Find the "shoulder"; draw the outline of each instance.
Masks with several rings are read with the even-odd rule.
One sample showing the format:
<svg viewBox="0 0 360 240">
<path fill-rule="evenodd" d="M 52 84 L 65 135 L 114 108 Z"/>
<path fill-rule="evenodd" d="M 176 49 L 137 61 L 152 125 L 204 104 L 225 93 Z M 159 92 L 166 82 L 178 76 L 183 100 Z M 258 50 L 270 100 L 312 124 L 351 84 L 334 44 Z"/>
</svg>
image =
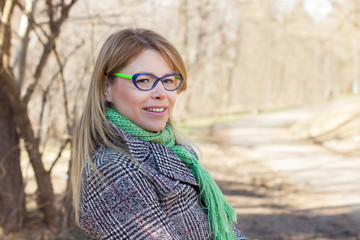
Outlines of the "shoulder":
<svg viewBox="0 0 360 240">
<path fill-rule="evenodd" d="M 84 206 L 90 202 L 93 204 L 109 200 L 108 198 L 114 194 L 126 195 L 126 192 L 135 189 L 134 182 L 138 182 L 138 186 L 148 187 L 149 178 L 143 172 L 137 159 L 134 158 L 125 153 L 109 147 L 105 145 L 101 145 L 93 154 L 90 161 L 85 164 L 85 166 L 82 177 L 82 197 Z"/>
<path fill-rule="evenodd" d="M 110 186 L 112 182 L 121 177 L 127 175 L 129 171 L 135 171 L 135 165 L 127 155 L 123 153 L 110 148 L 105 145 L 100 145 L 97 149 L 93 154 L 90 160 L 85 163 L 84 169 L 82 175 L 82 195 L 86 198 L 96 192 L 103 192 Z"/>
<path fill-rule="evenodd" d="M 100 146 L 99 146 L 93 154 L 92 153 L 91 159 L 92 163 L 98 168 L 101 169 L 105 167 L 109 164 L 115 164 L 119 163 L 122 164 L 127 162 L 131 159 L 129 157 L 126 153 L 126 148 L 122 151 L 117 150 L 113 149 L 108 146 L 104 144 Z"/>
<path fill-rule="evenodd" d="M 136 162 L 140 162 L 144 161 L 148 154 L 150 153 L 148 143 L 139 139 L 136 137 L 121 129 L 115 125 L 110 122 L 119 135 L 119 137 L 123 143 L 122 147 L 119 146 L 118 148 L 114 149 L 111 147 L 104 144 L 100 146 L 96 149 L 92 155 L 91 159 L 95 166 L 99 168 L 105 167 L 109 164 L 123 164 L 132 163 Z M 118 145 L 115 141 L 114 145 Z M 127 167 L 127 165 L 124 166 Z"/>
</svg>

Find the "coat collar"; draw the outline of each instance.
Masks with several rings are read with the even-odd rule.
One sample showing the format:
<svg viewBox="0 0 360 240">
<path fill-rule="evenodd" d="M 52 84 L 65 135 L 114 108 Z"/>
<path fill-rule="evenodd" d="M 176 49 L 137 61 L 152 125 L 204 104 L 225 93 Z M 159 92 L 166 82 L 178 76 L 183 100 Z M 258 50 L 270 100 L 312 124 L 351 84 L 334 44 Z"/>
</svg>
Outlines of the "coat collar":
<svg viewBox="0 0 360 240">
<path fill-rule="evenodd" d="M 192 184 L 198 186 L 198 183 L 192 172 L 192 170 L 168 147 L 155 143 L 149 142 L 150 151 L 152 152 L 158 165 L 160 172 L 169 177 L 175 179 Z"/>
<path fill-rule="evenodd" d="M 116 130 L 123 136 L 129 150 L 131 154 L 137 161 L 142 162 L 146 162 L 150 154 L 154 157 L 160 172 L 168 177 L 197 186 L 199 185 L 190 168 L 169 148 L 165 146 L 156 143 L 143 141 L 123 130 L 111 123 Z"/>
</svg>

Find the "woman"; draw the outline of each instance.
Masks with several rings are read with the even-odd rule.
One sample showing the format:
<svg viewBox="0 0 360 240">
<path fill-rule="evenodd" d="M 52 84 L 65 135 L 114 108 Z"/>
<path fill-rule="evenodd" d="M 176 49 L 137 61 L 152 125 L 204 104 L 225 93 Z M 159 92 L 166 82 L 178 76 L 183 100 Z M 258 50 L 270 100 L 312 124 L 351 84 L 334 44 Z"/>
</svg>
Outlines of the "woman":
<svg viewBox="0 0 360 240">
<path fill-rule="evenodd" d="M 186 89 L 186 70 L 183 60 L 171 43 L 153 31 L 144 29 L 126 29 L 109 36 L 101 49 L 95 66 L 85 108 L 74 137 L 74 152 L 72 172 L 73 195 L 77 224 L 94 239 L 246 239 L 232 224 L 236 221 L 236 215 L 213 180 L 200 164 L 194 151 L 173 129 L 171 114 L 178 94 Z"/>
</svg>

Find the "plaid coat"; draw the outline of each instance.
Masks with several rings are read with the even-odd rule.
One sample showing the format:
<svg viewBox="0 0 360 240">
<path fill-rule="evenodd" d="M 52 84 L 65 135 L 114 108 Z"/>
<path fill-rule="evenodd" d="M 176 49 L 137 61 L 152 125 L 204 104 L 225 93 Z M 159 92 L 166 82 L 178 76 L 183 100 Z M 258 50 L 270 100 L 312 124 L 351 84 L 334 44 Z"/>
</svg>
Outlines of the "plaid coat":
<svg viewBox="0 0 360 240">
<path fill-rule="evenodd" d="M 94 239 L 132 239 L 136 240 L 145 239 L 152 239 L 156 240 L 165 239 L 177 240 L 184 239 L 200 240 L 205 239 L 212 239 L 207 218 L 207 212 L 198 198 L 199 186 L 190 169 L 169 148 L 155 143 L 143 141 L 114 126 L 123 136 L 132 155 L 141 164 L 138 165 L 124 154 L 102 145 L 92 157 L 93 162 L 98 169 L 99 173 L 88 166 L 85 167 L 83 175 L 79 217 L 81 229 Z M 239 239 L 247 239 L 237 229 L 233 228 Z M 186 148 L 195 154 L 191 147 Z"/>
</svg>

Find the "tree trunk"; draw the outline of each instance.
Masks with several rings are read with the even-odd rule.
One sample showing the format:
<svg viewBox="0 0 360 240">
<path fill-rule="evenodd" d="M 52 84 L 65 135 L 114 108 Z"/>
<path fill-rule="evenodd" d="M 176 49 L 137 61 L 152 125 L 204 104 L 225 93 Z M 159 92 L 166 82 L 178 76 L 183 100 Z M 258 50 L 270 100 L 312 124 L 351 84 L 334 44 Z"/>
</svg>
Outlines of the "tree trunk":
<svg viewBox="0 0 360 240">
<path fill-rule="evenodd" d="M 47 172 L 43 165 L 41 153 L 39 152 L 39 148 L 38 143 L 36 139 L 25 107 L 21 104 L 20 108 L 22 111 L 18 112 L 17 126 L 19 127 L 22 136 L 25 142 L 25 147 L 28 153 L 30 161 L 34 170 L 36 180 L 38 188 L 38 205 L 40 209 L 44 214 L 44 220 L 53 231 L 56 231 L 58 227 L 58 214 L 55 205 L 54 193 L 53 191 L 52 184 L 49 172 Z"/>
<path fill-rule="evenodd" d="M 20 165 L 19 139 L 16 131 L 11 104 L 6 92 L 4 86 L 0 84 L 0 164 L 0 226 L 3 226 L 4 235 L 9 232 L 13 232 L 20 231 L 23 227 L 26 216 L 24 187 Z"/>
<path fill-rule="evenodd" d="M 21 100 L 18 92 L 14 84 L 15 82 L 7 70 L 3 70 L 0 65 L 0 79 L 3 83 L 11 101 L 14 112 L 14 121 L 22 138 L 23 138 L 28 155 L 34 171 L 36 180 L 38 187 L 38 203 L 39 207 L 43 213 L 45 221 L 54 232 L 58 226 L 58 216 L 54 201 L 54 194 L 49 173 L 45 170 L 39 150 L 38 144 L 36 140 L 25 104 Z"/>
</svg>

